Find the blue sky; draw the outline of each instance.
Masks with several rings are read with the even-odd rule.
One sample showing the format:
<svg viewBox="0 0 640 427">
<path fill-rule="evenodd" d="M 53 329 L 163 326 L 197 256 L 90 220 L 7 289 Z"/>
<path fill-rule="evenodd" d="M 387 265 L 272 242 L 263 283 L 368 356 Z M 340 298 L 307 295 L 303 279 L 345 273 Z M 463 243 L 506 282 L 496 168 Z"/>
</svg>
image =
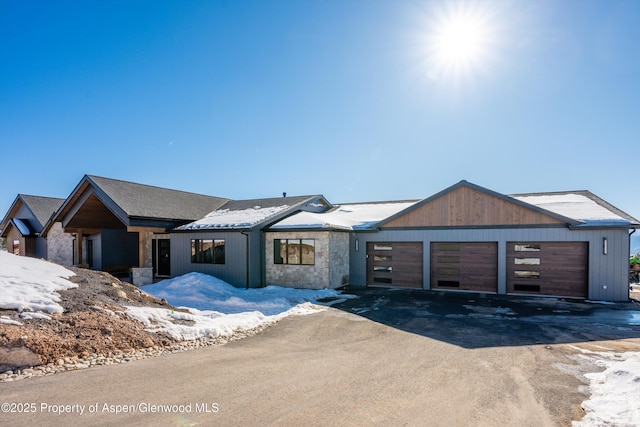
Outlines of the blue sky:
<svg viewBox="0 0 640 427">
<path fill-rule="evenodd" d="M 322 193 L 333 203 L 427 197 L 463 179 L 503 193 L 589 189 L 635 217 L 640 217 L 638 137 L 640 125 L 640 1 L 552 0 L 452 2 L 371 0 L 177 1 L 52 1 L 0 0 L 0 143 L 4 169 L 0 187 L 0 210 L 5 213 L 18 193 L 66 198 L 85 173 L 236 199 Z M 458 16 L 469 16 L 481 25 L 481 45 L 463 61 L 447 63 L 437 45 L 444 27 Z"/>
</svg>

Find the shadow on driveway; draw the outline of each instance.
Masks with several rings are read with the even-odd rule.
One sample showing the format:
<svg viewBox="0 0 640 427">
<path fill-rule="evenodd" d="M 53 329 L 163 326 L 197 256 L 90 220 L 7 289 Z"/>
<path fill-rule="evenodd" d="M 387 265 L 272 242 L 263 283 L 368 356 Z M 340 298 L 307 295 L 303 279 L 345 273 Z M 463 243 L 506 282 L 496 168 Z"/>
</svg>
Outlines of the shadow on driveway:
<svg viewBox="0 0 640 427">
<path fill-rule="evenodd" d="M 334 308 L 358 315 L 379 323 L 408 332 L 428 337 L 466 348 L 477 348 L 501 346 L 516 346 L 538 344 L 555 344 L 635 338 L 640 338 L 640 304 L 632 302 L 626 303 L 600 303 L 569 299 L 448 292 L 405 289 L 363 288 L 357 289 L 346 289 L 344 293 L 358 296 L 356 298 L 333 304 Z"/>
</svg>

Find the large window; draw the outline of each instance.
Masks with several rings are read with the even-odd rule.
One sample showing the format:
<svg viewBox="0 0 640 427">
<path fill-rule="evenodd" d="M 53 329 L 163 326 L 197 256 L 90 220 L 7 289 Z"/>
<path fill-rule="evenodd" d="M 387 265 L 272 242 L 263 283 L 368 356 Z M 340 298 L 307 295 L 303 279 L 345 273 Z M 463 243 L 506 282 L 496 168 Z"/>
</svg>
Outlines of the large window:
<svg viewBox="0 0 640 427">
<path fill-rule="evenodd" d="M 274 264 L 315 265 L 315 239 L 274 239 Z"/>
<path fill-rule="evenodd" d="M 194 263 L 221 264 L 225 264 L 225 240 L 201 239 L 191 239 L 191 262 Z"/>
</svg>

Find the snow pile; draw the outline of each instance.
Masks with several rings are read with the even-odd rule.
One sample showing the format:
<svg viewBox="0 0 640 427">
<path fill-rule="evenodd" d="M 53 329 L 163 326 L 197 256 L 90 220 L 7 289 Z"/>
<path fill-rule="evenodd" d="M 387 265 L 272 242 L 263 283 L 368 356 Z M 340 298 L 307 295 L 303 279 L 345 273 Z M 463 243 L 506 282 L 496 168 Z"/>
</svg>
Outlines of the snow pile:
<svg viewBox="0 0 640 427">
<path fill-rule="evenodd" d="M 286 210 L 290 206 L 285 205 L 281 206 L 264 208 L 257 206 L 253 208 L 242 210 L 231 210 L 227 209 L 212 211 L 203 218 L 196 221 L 177 228 L 180 230 L 200 230 L 230 228 L 245 228 L 253 226 L 265 220 Z"/>
<path fill-rule="evenodd" d="M 582 406 L 586 413 L 582 420 L 573 422 L 573 427 L 602 426 L 640 426 L 640 352 L 613 353 L 599 352 L 589 352 L 590 356 L 582 355 L 593 361 L 596 365 L 606 368 L 601 372 L 585 374 L 590 383 L 591 396 L 589 400 L 583 402 Z"/>
<path fill-rule="evenodd" d="M 148 329 L 155 332 L 164 332 L 175 339 L 192 339 L 203 337 L 228 336 L 239 330 L 247 330 L 273 323 L 290 315 L 300 315 L 313 313 L 322 308 L 311 304 L 321 299 L 340 297 L 340 292 L 333 290 L 303 290 L 271 286 L 255 289 L 239 289 L 215 277 L 200 273 L 190 273 L 183 276 L 144 286 L 143 290 L 159 298 L 164 298 L 172 305 L 187 308 L 189 313 L 158 308 L 142 307 L 127 307 L 127 312 L 130 316 L 143 322 Z"/>
<path fill-rule="evenodd" d="M 334 209 L 324 213 L 300 212 L 277 223 L 270 229 L 309 228 L 332 228 L 352 230 L 368 228 L 389 217 L 390 217 L 416 203 L 414 202 L 385 202 L 383 203 L 373 203 L 347 204 L 341 205 Z"/>
<path fill-rule="evenodd" d="M 60 297 L 56 291 L 77 287 L 77 285 L 65 279 L 74 275 L 74 273 L 58 265 L 34 258 L 13 255 L 7 252 L 0 252 L 0 296 L 0 308 L 33 311 L 42 311 L 50 313 L 63 313 L 63 307 L 58 304 Z"/>
</svg>

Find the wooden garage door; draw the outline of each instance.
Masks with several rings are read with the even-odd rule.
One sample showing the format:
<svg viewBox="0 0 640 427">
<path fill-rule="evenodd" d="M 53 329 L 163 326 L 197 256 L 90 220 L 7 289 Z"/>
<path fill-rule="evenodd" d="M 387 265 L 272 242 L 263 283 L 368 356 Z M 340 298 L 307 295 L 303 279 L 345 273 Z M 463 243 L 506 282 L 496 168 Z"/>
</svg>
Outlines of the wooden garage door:
<svg viewBox="0 0 640 427">
<path fill-rule="evenodd" d="M 368 286 L 386 286 L 416 288 L 423 288 L 423 242 L 367 242 L 367 282 Z"/>
<path fill-rule="evenodd" d="M 497 292 L 497 242 L 431 242 L 431 289 L 460 290 L 478 292 Z"/>
<path fill-rule="evenodd" d="M 588 242 L 507 242 L 507 293 L 516 294 L 534 294 L 586 298 L 588 294 Z"/>
</svg>

